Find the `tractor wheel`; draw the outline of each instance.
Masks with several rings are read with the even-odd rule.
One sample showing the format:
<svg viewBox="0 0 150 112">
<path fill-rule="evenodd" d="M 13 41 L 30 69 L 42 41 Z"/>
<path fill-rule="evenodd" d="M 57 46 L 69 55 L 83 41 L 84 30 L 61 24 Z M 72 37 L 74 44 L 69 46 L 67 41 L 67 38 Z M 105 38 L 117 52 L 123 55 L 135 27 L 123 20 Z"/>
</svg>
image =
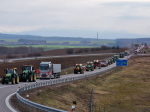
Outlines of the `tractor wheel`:
<svg viewBox="0 0 150 112">
<path fill-rule="evenodd" d="M 11 80 L 12 84 L 15 84 L 15 78 L 12 78 L 12 82 Z"/>
<path fill-rule="evenodd" d="M 94 70 L 96 68 L 94 65 Z"/>
<path fill-rule="evenodd" d="M 92 67 L 91 71 L 95 70 L 93 69 Z"/>
<path fill-rule="evenodd" d="M 33 76 L 31 75 L 30 74 L 28 78 L 29 82 L 32 82 L 33 80 Z"/>
<path fill-rule="evenodd" d="M 3 77 L 1 81 L 3 85 L 5 82 L 5 78 Z"/>
<path fill-rule="evenodd" d="M 33 78 L 34 83 L 36 80 L 36 73 L 34 73 Z"/>
<path fill-rule="evenodd" d="M 101 69 L 101 66 L 99 66 L 99 69 Z"/>
<path fill-rule="evenodd" d="M 15 79 L 15 83 L 18 84 L 19 82 L 19 77 L 18 75 Z"/>
<path fill-rule="evenodd" d="M 23 76 L 19 75 L 19 82 L 22 82 L 22 77 Z"/>
<path fill-rule="evenodd" d="M 82 74 L 84 74 L 84 70 L 82 70 Z"/>
</svg>

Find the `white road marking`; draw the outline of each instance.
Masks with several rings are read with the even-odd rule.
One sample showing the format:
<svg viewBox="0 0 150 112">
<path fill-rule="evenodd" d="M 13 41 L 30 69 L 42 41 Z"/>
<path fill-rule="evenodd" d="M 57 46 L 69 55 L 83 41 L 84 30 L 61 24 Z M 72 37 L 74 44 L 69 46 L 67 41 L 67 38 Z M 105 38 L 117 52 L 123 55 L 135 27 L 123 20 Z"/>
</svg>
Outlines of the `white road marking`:
<svg viewBox="0 0 150 112">
<path fill-rule="evenodd" d="M 1 88 L 9 87 L 14 86 L 16 85 L 12 85 L 10 86 L 4 86 L 0 87 Z"/>
<path fill-rule="evenodd" d="M 5 99 L 5 103 L 8 108 L 13 112 L 18 112 L 12 108 L 9 103 L 9 100 L 11 97 L 12 96 L 17 93 L 15 92 L 13 93 L 6 97 L 8 98 Z"/>
</svg>

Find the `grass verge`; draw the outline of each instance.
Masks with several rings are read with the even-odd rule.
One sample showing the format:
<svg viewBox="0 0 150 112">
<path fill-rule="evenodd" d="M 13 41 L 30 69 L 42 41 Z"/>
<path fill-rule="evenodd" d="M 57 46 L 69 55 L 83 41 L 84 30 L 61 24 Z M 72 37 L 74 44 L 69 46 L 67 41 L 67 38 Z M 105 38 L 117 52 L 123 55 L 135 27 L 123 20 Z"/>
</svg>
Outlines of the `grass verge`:
<svg viewBox="0 0 150 112">
<path fill-rule="evenodd" d="M 120 112 L 118 111 L 125 112 L 133 112 L 150 111 L 150 87 L 149 89 L 150 83 L 150 77 L 149 72 L 150 72 L 149 68 L 150 64 L 150 57 L 133 57 L 129 62 L 127 67 L 118 67 L 110 71 L 92 78 L 88 78 L 81 81 L 82 80 L 72 82 L 65 85 L 59 85 L 56 89 L 56 86 L 50 86 L 29 91 L 28 92 L 30 96 L 30 100 L 44 105 L 64 110 L 69 111 L 71 111 L 72 102 L 77 101 L 76 107 L 76 111 L 81 112 L 87 112 L 88 109 L 89 111 L 89 106 L 90 92 L 92 87 L 94 87 L 94 101 L 97 105 L 101 105 L 101 109 L 105 107 L 108 112 L 111 111 Z M 27 93 L 24 93 L 23 95 L 24 97 Z M 97 111 L 99 107 L 97 106 Z"/>
</svg>

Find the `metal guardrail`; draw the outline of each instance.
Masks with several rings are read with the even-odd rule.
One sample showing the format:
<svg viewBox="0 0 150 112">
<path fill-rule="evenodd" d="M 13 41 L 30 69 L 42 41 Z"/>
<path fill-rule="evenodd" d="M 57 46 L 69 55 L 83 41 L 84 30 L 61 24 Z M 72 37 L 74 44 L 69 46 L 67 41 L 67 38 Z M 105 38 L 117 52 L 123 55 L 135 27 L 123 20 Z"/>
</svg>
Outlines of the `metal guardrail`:
<svg viewBox="0 0 150 112">
<path fill-rule="evenodd" d="M 59 79 L 55 80 L 51 80 L 44 82 L 36 83 L 31 85 L 25 86 L 19 89 L 18 92 L 17 94 L 16 92 L 17 99 L 20 105 L 25 108 L 29 110 L 29 112 L 31 111 L 34 112 L 34 109 L 37 109 L 38 112 L 41 110 L 45 112 L 67 112 L 62 110 L 57 109 L 42 105 L 35 103 L 24 98 L 19 95 L 28 90 L 35 89 L 35 88 L 47 86 L 57 84 L 68 82 L 77 80 L 89 77 L 100 74 L 101 73 L 105 72 L 112 69 L 116 67 L 117 66 L 115 66 L 111 68 L 106 70 L 94 73 L 93 73 L 86 75 L 74 77 L 68 78 Z M 131 57 L 132 57 L 131 55 L 128 59 Z"/>
<path fill-rule="evenodd" d="M 107 68 L 107 70 L 101 71 L 99 72 L 86 75 L 74 77 L 68 78 L 59 79 L 55 80 L 52 80 L 44 82 L 36 83 L 31 85 L 25 86 L 19 89 L 18 92 L 17 94 L 16 92 L 16 94 L 18 101 L 19 104 L 30 111 L 34 112 L 35 107 L 36 108 L 38 112 L 40 111 L 38 110 L 41 110 L 45 112 L 65 112 L 67 111 L 60 110 L 53 108 L 38 104 L 28 100 L 20 96 L 20 94 L 21 94 L 26 91 L 28 90 L 35 89 L 35 88 L 47 86 L 57 84 L 68 82 L 77 80 L 89 77 L 96 75 L 97 75 L 104 72 L 108 70 Z M 111 68 L 109 70 L 114 68 L 115 67 Z"/>
</svg>

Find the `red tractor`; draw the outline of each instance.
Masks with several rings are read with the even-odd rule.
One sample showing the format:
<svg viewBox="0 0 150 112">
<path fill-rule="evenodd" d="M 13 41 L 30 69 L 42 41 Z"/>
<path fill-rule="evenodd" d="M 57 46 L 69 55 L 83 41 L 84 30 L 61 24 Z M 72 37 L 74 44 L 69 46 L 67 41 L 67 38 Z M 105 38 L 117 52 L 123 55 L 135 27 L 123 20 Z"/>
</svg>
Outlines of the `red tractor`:
<svg viewBox="0 0 150 112">
<path fill-rule="evenodd" d="M 101 68 L 101 61 L 99 60 L 94 60 L 94 68 L 95 70 L 97 66 L 100 70 Z"/>
</svg>

